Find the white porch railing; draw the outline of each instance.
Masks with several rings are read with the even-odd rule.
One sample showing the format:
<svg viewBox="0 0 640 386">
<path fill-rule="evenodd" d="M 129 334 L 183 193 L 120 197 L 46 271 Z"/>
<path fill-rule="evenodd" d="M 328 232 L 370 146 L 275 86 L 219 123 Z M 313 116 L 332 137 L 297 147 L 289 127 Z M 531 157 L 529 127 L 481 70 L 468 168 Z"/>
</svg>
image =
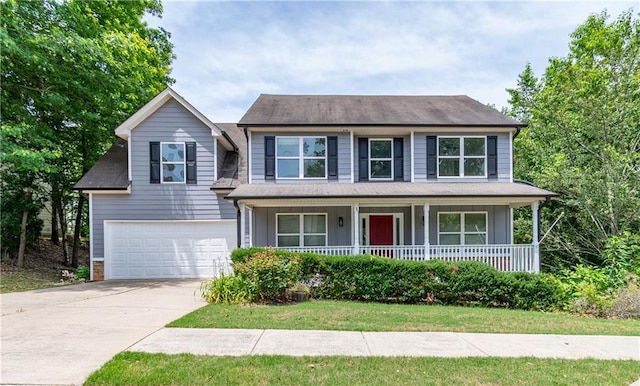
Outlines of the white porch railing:
<svg viewBox="0 0 640 386">
<path fill-rule="evenodd" d="M 326 255 L 340 255 L 365 254 L 404 260 L 421 261 L 433 259 L 439 259 L 450 262 L 465 261 L 479 261 L 489 265 L 501 271 L 514 272 L 520 271 L 531 272 L 539 272 L 538 268 L 534 258 L 534 246 L 523 244 L 494 244 L 492 245 L 432 245 L 427 248 L 423 245 L 379 246 L 361 246 L 355 252 L 353 246 L 302 247 L 282 247 L 278 249 L 293 251 L 310 252 Z"/>
</svg>

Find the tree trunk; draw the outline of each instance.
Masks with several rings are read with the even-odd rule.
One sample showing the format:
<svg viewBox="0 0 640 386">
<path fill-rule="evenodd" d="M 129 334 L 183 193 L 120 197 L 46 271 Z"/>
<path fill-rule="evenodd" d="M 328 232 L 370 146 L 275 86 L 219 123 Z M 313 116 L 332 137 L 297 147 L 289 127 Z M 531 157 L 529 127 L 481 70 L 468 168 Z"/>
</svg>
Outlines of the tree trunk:
<svg viewBox="0 0 640 386">
<path fill-rule="evenodd" d="M 64 263 L 67 264 L 69 263 L 69 258 L 67 237 L 67 228 L 64 213 L 62 201 L 62 197 L 58 196 L 55 204 L 58 208 L 56 210 L 58 214 L 60 229 L 61 233 L 62 247 Z"/>
<path fill-rule="evenodd" d="M 78 256 L 80 241 L 80 234 L 82 223 L 82 217 L 85 198 L 81 193 L 78 200 L 77 211 L 74 228 L 74 232 L 72 252 L 72 267 L 77 268 L 78 266 Z"/>
<path fill-rule="evenodd" d="M 55 245 L 59 245 L 58 221 L 57 216 L 57 211 L 56 206 L 52 197 L 51 198 L 51 203 L 50 201 L 51 209 L 51 235 L 50 239 L 53 244 Z"/>
<path fill-rule="evenodd" d="M 24 266 L 24 255 L 26 244 L 26 232 L 28 216 L 28 210 L 23 211 L 21 224 L 20 235 L 19 247 L 17 264 L 20 268 Z"/>
</svg>

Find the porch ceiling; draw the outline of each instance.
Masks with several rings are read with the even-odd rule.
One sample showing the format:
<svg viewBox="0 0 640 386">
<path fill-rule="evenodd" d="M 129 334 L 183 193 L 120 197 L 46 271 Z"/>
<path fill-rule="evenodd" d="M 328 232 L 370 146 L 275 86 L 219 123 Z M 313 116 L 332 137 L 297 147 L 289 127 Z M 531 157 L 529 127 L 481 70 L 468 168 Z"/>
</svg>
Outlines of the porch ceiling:
<svg viewBox="0 0 640 386">
<path fill-rule="evenodd" d="M 424 203 L 443 204 L 448 203 L 471 204 L 507 204 L 515 207 L 529 204 L 558 195 L 555 193 L 522 183 L 493 182 L 475 183 L 444 183 L 440 182 L 426 183 L 394 182 L 368 183 L 327 183 L 305 184 L 245 184 L 238 187 L 225 198 L 235 200 L 251 205 L 289 205 L 294 201 L 298 203 L 330 204 L 369 203 L 389 204 L 394 203 Z"/>
</svg>

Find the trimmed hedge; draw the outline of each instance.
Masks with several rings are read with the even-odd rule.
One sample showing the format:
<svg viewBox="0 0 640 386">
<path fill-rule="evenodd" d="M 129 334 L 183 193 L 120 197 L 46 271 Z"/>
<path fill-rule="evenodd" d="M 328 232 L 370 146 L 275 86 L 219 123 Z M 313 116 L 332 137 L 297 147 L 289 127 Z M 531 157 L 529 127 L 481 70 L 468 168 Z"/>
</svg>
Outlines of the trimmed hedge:
<svg viewBox="0 0 640 386">
<path fill-rule="evenodd" d="M 275 254 L 289 260 L 292 256 L 299 256 L 302 260 L 302 271 L 299 280 L 311 287 L 311 295 L 316 298 L 346 300 L 454 305 L 472 305 L 533 310 L 557 309 L 560 300 L 560 293 L 556 283 L 545 274 L 515 273 L 500 272 L 483 263 L 470 261 L 451 263 L 438 260 L 419 262 L 396 260 L 365 255 L 349 256 L 326 256 L 309 253 L 288 252 L 276 250 Z M 237 263 L 246 262 L 252 255 L 265 249 L 253 247 L 246 249 L 236 249 L 232 254 L 232 262 Z"/>
</svg>

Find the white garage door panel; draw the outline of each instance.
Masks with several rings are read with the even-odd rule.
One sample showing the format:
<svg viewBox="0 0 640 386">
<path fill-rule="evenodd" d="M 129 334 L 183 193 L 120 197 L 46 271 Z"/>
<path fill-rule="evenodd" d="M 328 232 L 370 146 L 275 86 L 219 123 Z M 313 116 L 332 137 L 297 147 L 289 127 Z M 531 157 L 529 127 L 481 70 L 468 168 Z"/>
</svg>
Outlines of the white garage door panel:
<svg viewBox="0 0 640 386">
<path fill-rule="evenodd" d="M 236 243 L 236 222 L 231 219 L 221 221 L 193 222 L 127 222 L 105 221 L 105 279 L 162 278 L 185 278 L 214 277 L 221 269 L 227 272 L 229 256 Z"/>
</svg>

